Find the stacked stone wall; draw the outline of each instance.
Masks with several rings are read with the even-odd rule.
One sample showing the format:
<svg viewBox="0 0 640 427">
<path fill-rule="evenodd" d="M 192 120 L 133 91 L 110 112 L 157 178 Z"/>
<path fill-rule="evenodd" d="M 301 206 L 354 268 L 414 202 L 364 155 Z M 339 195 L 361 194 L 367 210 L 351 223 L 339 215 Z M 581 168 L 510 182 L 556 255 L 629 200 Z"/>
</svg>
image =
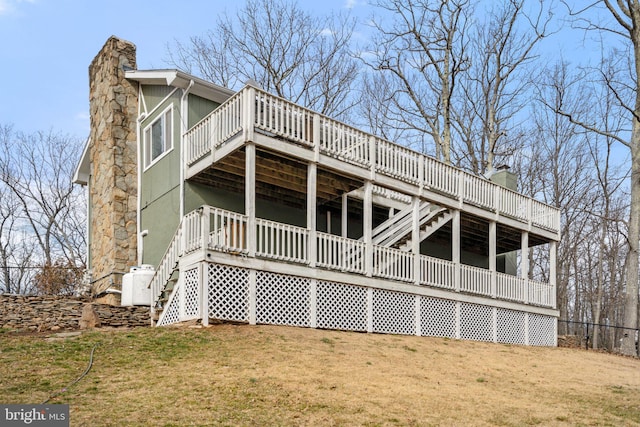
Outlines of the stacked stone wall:
<svg viewBox="0 0 640 427">
<path fill-rule="evenodd" d="M 90 230 L 90 259 L 93 282 L 92 293 L 98 294 L 111 286 L 121 284 L 122 273 L 129 272 L 129 267 L 137 265 L 137 138 L 138 86 L 125 78 L 125 70 L 136 68 L 136 49 L 134 44 L 111 36 L 89 67 L 90 95 L 90 115 L 91 119 L 90 142 L 91 177 L 89 184 L 91 209 Z"/>
<path fill-rule="evenodd" d="M 0 327 L 13 331 L 22 331 L 37 332 L 63 330 L 79 330 L 84 307 L 89 301 L 85 299 L 55 296 L 0 295 Z M 91 303 L 102 327 L 129 327 L 150 326 L 150 312 L 149 307 L 122 307 L 105 304 Z"/>
</svg>

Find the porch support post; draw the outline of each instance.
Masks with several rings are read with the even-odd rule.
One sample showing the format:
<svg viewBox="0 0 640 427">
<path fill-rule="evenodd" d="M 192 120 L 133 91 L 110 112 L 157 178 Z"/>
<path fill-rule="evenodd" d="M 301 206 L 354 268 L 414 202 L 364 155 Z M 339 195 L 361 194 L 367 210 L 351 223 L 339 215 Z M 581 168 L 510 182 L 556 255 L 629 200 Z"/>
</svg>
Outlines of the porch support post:
<svg viewBox="0 0 640 427">
<path fill-rule="evenodd" d="M 199 262 L 199 273 L 198 275 L 200 283 L 200 295 L 201 301 L 200 305 L 201 311 L 201 321 L 203 326 L 209 326 L 209 303 L 208 268 L 208 264 L 204 262 Z"/>
<path fill-rule="evenodd" d="M 244 140 L 253 142 L 254 138 L 254 127 L 256 112 L 256 89 L 249 85 L 243 95 L 244 97 L 244 112 L 245 116 L 243 122 L 243 126 Z"/>
<path fill-rule="evenodd" d="M 348 235 L 348 197 L 347 193 L 342 193 L 341 220 L 341 236 L 347 239 Z"/>
<path fill-rule="evenodd" d="M 454 288 L 456 292 L 459 292 L 461 288 L 461 268 L 460 264 L 461 260 L 460 253 L 460 211 L 456 209 L 452 211 L 452 239 L 451 243 L 452 247 L 452 261 L 454 264 Z"/>
<path fill-rule="evenodd" d="M 489 221 L 489 270 L 491 274 L 491 297 L 496 299 L 497 291 L 497 242 L 496 244 L 497 236 L 497 223 L 494 221 Z"/>
<path fill-rule="evenodd" d="M 256 224 L 256 171 L 256 146 L 252 143 L 247 143 L 245 147 L 245 214 L 247 217 L 247 227 L 246 234 L 248 257 L 255 257 L 257 245 L 256 236 L 257 229 Z"/>
<path fill-rule="evenodd" d="M 525 300 L 525 304 L 528 304 L 530 300 L 530 294 L 529 271 L 529 234 L 527 231 L 523 231 L 521 235 L 521 273 L 520 275 L 525 285 L 525 294 L 524 296 Z"/>
<path fill-rule="evenodd" d="M 307 171 L 307 221 L 308 243 L 308 261 L 310 267 L 315 267 L 317 259 L 317 208 L 316 204 L 317 194 L 317 164 L 313 162 L 308 164 Z"/>
<path fill-rule="evenodd" d="M 363 215 L 363 237 L 366 247 L 366 257 L 365 274 L 370 277 L 373 275 L 373 260 L 374 254 L 373 254 L 372 231 L 372 191 L 373 185 L 371 181 L 367 180 L 364 185 Z"/>
<path fill-rule="evenodd" d="M 251 325 L 255 325 L 257 322 L 257 273 L 255 269 L 251 268 L 248 275 L 249 297 L 248 307 L 249 323 Z"/>
<path fill-rule="evenodd" d="M 419 236 L 420 232 L 419 228 L 420 226 L 419 222 L 420 210 L 420 198 L 417 196 L 413 196 L 412 201 L 413 206 L 412 219 L 411 249 L 413 257 L 413 270 L 412 272 L 414 284 L 418 285 L 420 284 L 420 238 Z"/>
<path fill-rule="evenodd" d="M 373 289 L 371 288 L 367 288 L 367 332 L 372 334 L 373 330 Z"/>
<path fill-rule="evenodd" d="M 317 328 L 317 279 L 310 279 L 310 328 Z"/>
<path fill-rule="evenodd" d="M 549 283 L 551 287 L 552 308 L 557 308 L 556 280 L 557 268 L 557 242 L 551 241 L 549 245 L 550 254 L 549 255 L 550 262 L 549 269 Z"/>
</svg>

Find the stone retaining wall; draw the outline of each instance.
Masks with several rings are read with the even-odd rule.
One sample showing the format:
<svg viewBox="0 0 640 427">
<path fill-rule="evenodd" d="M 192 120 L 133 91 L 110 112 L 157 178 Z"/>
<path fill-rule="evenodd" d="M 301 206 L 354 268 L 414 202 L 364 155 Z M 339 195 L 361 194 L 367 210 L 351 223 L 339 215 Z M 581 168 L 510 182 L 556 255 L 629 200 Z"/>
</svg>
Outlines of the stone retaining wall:
<svg viewBox="0 0 640 427">
<path fill-rule="evenodd" d="M 5 328 L 16 331 L 41 331 L 72 330 L 80 328 L 79 324 L 85 305 L 91 304 L 100 321 L 100 326 L 115 327 L 127 327 L 150 326 L 150 320 L 149 307 L 123 307 L 93 303 L 85 299 L 57 296 L 0 295 L 0 328 Z"/>
</svg>

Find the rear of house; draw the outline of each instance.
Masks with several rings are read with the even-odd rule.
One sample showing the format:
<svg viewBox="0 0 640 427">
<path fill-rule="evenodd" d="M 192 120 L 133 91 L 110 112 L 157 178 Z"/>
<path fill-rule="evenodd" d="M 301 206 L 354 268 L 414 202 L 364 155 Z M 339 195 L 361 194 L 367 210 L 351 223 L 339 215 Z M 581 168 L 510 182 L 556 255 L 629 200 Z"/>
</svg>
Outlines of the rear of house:
<svg viewBox="0 0 640 427">
<path fill-rule="evenodd" d="M 535 345 L 556 345 L 555 251 L 559 236 L 559 210 L 516 193 L 514 176 L 504 169 L 488 179 L 470 174 L 277 97 L 249 84 L 238 93 L 175 70 L 136 70 L 134 45 L 111 37 L 90 67 L 92 130 L 75 181 L 88 186 L 90 222 L 89 257 L 95 295 L 120 284 L 121 276 L 132 265 L 151 264 L 157 268 L 151 286 L 154 323 L 164 325 L 196 318 L 206 323 L 211 319 L 373 332 L 423 335 Z M 549 282 L 531 279 L 528 253 L 532 247 L 545 248 Z"/>
</svg>

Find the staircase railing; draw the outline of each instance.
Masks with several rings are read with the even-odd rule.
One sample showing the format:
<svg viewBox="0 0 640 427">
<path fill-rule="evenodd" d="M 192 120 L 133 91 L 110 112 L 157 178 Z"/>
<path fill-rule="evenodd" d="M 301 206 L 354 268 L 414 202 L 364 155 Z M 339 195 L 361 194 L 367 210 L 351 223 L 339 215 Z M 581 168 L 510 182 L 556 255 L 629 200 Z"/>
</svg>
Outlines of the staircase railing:
<svg viewBox="0 0 640 427">
<path fill-rule="evenodd" d="M 178 264 L 179 258 L 186 252 L 190 252 L 200 248 L 200 239 L 194 236 L 199 236 L 200 218 L 200 214 L 197 210 L 191 212 L 183 217 L 165 253 L 161 259 L 149 286 L 151 290 L 151 309 L 153 314 L 160 297 L 166 285 L 173 274 Z"/>
</svg>

